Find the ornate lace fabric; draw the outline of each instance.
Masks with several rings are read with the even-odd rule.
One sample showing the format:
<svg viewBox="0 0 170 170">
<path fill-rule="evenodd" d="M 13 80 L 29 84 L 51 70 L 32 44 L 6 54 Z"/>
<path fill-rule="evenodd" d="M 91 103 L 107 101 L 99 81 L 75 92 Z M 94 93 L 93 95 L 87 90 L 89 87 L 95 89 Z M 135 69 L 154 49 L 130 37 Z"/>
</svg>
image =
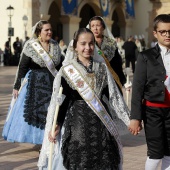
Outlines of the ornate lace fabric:
<svg viewBox="0 0 170 170">
<path fill-rule="evenodd" d="M 127 106 L 126 105 L 112 77 L 112 76 L 104 63 L 101 65 L 104 66 L 105 70 L 106 70 L 105 75 L 107 78 L 108 85 L 109 89 L 109 94 L 110 98 L 105 100 L 107 102 L 109 109 L 111 112 L 111 116 L 116 123 L 120 132 L 122 132 L 119 134 L 126 133 L 127 127 L 129 123 L 129 117 L 130 113 Z M 46 165 L 46 159 L 48 158 L 49 152 L 49 147 L 48 134 L 51 129 L 52 123 L 53 118 L 55 110 L 55 96 L 58 95 L 61 80 L 61 76 L 63 76 L 62 69 L 61 69 L 56 77 L 54 81 L 54 88 L 52 97 L 49 108 L 48 107 L 47 121 L 45 131 L 44 139 L 41 152 L 39 159 L 38 166 L 41 167 L 45 165 Z M 79 71 L 81 71 L 82 75 L 85 76 L 86 72 L 83 67 L 79 64 L 76 64 L 77 63 L 75 59 L 73 59 L 69 61 L 75 64 L 76 66 Z M 100 98 L 101 98 L 101 85 L 100 87 L 95 86 L 94 90 L 99 97 Z M 122 162 L 122 152 L 120 148 L 119 152 L 120 156 L 120 165 Z M 98 64 L 94 64 L 92 65 L 96 66 L 95 70 L 99 71 L 98 66 L 100 65 Z M 68 85 L 73 88 L 71 83 Z M 56 149 L 55 152 L 59 152 Z M 103 88 L 105 86 L 103 85 L 102 85 Z M 102 79 L 99 81 L 103 81 Z"/>
<path fill-rule="evenodd" d="M 74 102 L 72 106 L 67 113 L 67 117 L 64 124 L 65 132 L 62 137 L 62 148 L 61 148 L 63 159 L 63 163 L 66 169 L 73 170 L 87 169 L 88 170 L 118 170 L 118 166 L 120 162 L 120 158 L 119 151 L 117 144 L 113 136 L 112 137 L 103 124 L 100 120 L 87 105 L 84 100 L 79 100 Z"/>
<path fill-rule="evenodd" d="M 23 53 L 27 56 L 31 58 L 32 58 L 32 59 L 34 62 L 42 67 L 46 67 L 46 65 L 42 58 L 39 55 L 34 49 L 31 45 L 31 44 L 33 41 L 37 41 L 38 43 L 38 39 L 32 39 L 34 40 L 30 40 L 29 43 L 28 41 L 24 47 Z M 55 41 L 51 39 L 50 42 L 50 46 L 48 54 L 49 54 L 52 59 L 54 63 L 54 65 L 59 65 L 61 59 L 60 54 L 61 56 L 60 48 L 56 43 Z"/>
<path fill-rule="evenodd" d="M 107 83 L 107 73 L 105 67 L 106 66 L 102 63 L 98 62 L 93 62 L 92 69 L 92 73 L 93 71 L 95 76 L 94 79 L 90 76 L 88 76 L 87 72 L 87 68 L 86 68 L 79 63 L 77 63 L 77 58 L 75 57 L 72 61 L 72 62 L 81 73 L 84 78 L 85 78 L 86 82 L 88 82 L 89 86 L 91 86 L 93 80 L 95 84 L 95 86 L 91 89 L 94 89 L 95 93 L 97 94 L 100 99 L 101 97 L 101 93 L 104 87 L 106 87 Z M 66 77 L 64 73 L 63 76 L 67 81 L 67 82 L 73 90 L 74 89 L 75 89 L 73 85 L 72 87 L 72 83 L 68 80 L 67 75 Z"/>
<path fill-rule="evenodd" d="M 118 89 L 114 80 L 103 59 L 98 53 L 96 49 L 95 48 L 93 59 L 94 57 L 93 67 L 95 71 L 95 80 L 96 80 L 94 88 L 95 93 L 97 94 L 99 98 L 101 98 L 101 94 L 102 88 L 108 85 L 109 93 L 109 100 L 106 96 L 103 100 L 107 105 L 113 119 L 113 120 L 116 124 L 121 135 L 122 134 L 127 133 L 127 125 L 129 125 L 129 118 L 130 112 L 123 98 Z M 56 106 L 56 102 L 55 99 L 58 94 L 61 82 L 61 77 L 63 76 L 67 81 L 72 89 L 74 89 L 73 85 L 67 80 L 66 76 L 63 75 L 63 72 L 61 68 L 60 70 L 55 78 L 53 85 L 53 92 L 49 108 L 48 109 L 47 119 L 45 130 L 44 139 L 39 159 L 38 164 L 39 167 L 42 167 L 46 165 L 47 157 L 48 159 L 50 148 L 49 150 L 50 143 L 48 139 L 48 134 L 51 129 L 54 115 Z M 66 56 L 63 65 L 66 65 L 70 63 L 74 63 L 77 69 L 81 72 L 82 76 L 86 77 L 86 70 L 80 64 L 79 65 L 75 59 L 75 53 L 72 49 L 72 47 L 73 41 L 71 41 L 67 50 Z M 123 161 L 122 150 L 119 142 L 117 141 L 119 145 L 120 164 L 120 168 Z M 55 154 L 59 153 L 58 152 L 58 147 L 59 143 L 57 142 L 55 146 Z M 90 78 L 88 78 L 87 81 L 90 85 Z M 102 63 L 100 68 L 98 62 L 102 62 Z M 103 84 L 97 83 L 97 81 L 101 82 L 105 83 Z M 97 77 L 97 72 L 99 76 L 100 78 Z M 102 77 L 105 79 L 104 80 L 106 81 L 103 81 Z M 106 77 L 104 78 L 104 76 L 105 75 Z"/>
<path fill-rule="evenodd" d="M 101 50 L 103 51 L 105 56 L 106 56 L 109 61 L 111 61 L 115 54 L 115 52 L 117 48 L 116 41 L 115 40 L 110 38 L 106 36 L 104 36 L 103 39 L 101 46 Z"/>
<path fill-rule="evenodd" d="M 23 115 L 25 120 L 28 124 L 36 127 L 42 129 L 46 128 L 45 127 L 47 112 L 47 108 L 50 102 L 52 91 L 52 83 L 54 79 L 54 78 L 51 74 L 47 69 L 39 69 L 35 70 L 32 70 L 28 78 L 28 83 L 27 90 L 24 107 L 24 115 Z"/>
</svg>

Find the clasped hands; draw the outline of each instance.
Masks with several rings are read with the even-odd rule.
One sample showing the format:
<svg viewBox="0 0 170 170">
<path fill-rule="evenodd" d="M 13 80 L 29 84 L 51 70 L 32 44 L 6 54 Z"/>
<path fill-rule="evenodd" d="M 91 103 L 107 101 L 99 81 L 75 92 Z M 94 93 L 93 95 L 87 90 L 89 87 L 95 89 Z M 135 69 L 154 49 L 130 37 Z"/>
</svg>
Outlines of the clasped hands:
<svg viewBox="0 0 170 170">
<path fill-rule="evenodd" d="M 130 126 L 129 124 L 128 129 L 131 133 L 131 134 L 136 135 L 138 135 L 142 129 L 142 125 L 141 120 L 137 120 L 133 119 L 130 121 Z"/>
</svg>

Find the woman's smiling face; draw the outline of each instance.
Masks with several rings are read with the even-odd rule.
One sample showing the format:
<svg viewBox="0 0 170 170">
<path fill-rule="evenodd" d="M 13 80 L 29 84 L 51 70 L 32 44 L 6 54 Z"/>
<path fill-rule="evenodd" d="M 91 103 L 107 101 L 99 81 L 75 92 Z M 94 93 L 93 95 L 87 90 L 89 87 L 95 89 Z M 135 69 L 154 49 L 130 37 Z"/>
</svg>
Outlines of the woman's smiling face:
<svg viewBox="0 0 170 170">
<path fill-rule="evenodd" d="M 86 32 L 88 33 L 82 33 L 79 35 L 75 50 L 78 54 L 78 58 L 80 59 L 82 58 L 86 58 L 86 59 L 93 55 L 95 43 L 94 37 L 92 33 Z"/>
</svg>

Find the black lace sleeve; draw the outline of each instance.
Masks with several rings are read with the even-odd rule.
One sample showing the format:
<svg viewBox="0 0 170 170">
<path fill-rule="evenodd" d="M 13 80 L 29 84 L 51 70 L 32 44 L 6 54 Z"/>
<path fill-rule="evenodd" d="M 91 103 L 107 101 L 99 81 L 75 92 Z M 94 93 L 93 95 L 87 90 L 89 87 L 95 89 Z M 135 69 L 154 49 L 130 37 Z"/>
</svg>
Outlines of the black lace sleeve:
<svg viewBox="0 0 170 170">
<path fill-rule="evenodd" d="M 15 79 L 14 84 L 14 89 L 19 90 L 19 89 L 21 85 L 21 79 L 25 77 L 26 74 L 29 70 L 31 62 L 31 58 L 29 57 L 27 57 L 23 52 L 23 55 L 21 57 L 18 68 Z"/>
<path fill-rule="evenodd" d="M 65 99 L 60 107 L 57 120 L 58 124 L 62 125 L 64 121 L 66 113 L 69 107 L 70 101 L 70 96 L 67 94 L 71 93 L 71 89 L 72 90 L 69 86 L 64 78 L 62 76 L 61 82 L 63 89 L 63 94 L 66 96 Z"/>
</svg>

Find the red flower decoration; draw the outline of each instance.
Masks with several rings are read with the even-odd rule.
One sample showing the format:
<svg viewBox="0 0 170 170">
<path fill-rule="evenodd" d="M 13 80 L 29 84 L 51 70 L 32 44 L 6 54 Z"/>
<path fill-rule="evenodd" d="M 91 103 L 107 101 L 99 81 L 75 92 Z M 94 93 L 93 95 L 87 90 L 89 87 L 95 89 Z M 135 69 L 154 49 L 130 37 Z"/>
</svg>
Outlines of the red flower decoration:
<svg viewBox="0 0 170 170">
<path fill-rule="evenodd" d="M 84 81 L 80 79 L 79 78 L 76 82 L 76 86 L 79 88 L 83 88 L 84 86 Z"/>
</svg>

